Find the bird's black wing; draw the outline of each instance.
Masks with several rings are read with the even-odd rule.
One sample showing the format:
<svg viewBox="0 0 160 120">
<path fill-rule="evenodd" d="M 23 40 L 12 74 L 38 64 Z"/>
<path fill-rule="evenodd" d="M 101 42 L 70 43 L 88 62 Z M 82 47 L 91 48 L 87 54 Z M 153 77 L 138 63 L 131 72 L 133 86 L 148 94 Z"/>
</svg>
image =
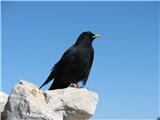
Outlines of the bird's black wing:
<svg viewBox="0 0 160 120">
<path fill-rule="evenodd" d="M 50 81 L 54 79 L 57 74 L 59 74 L 59 72 L 61 69 L 63 65 L 63 63 L 66 63 L 67 59 L 71 54 L 75 52 L 75 45 L 74 45 L 68 49 L 63 55 L 61 58 L 54 66 L 51 70 L 51 72 L 47 79 L 46 80 L 41 86 L 39 89 L 40 89 L 45 85 L 49 83 Z M 54 80 L 54 82 L 59 82 L 56 80 Z"/>
<path fill-rule="evenodd" d="M 90 53 L 90 57 L 89 64 L 85 77 L 85 79 L 84 77 L 82 84 L 83 82 L 83 85 L 84 87 L 86 83 L 91 69 L 93 63 L 94 55 L 94 49 L 92 48 Z"/>
</svg>

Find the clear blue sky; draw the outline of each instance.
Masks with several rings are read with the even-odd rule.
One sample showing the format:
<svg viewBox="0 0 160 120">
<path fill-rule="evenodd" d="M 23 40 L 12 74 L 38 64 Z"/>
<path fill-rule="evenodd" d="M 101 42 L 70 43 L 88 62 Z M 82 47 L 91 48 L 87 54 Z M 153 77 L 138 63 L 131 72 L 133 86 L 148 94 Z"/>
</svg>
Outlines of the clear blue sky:
<svg viewBox="0 0 160 120">
<path fill-rule="evenodd" d="M 93 44 L 95 51 L 95 57 L 93 67 L 86 86 L 91 90 L 97 92 L 99 96 L 99 102 L 96 113 L 93 119 L 103 118 L 105 119 L 114 118 L 125 119 L 123 118 L 131 119 L 138 118 L 141 120 L 146 118 L 151 119 L 156 119 L 158 115 L 158 34 L 158 2 L 3 2 L 2 5 L 2 91 L 9 93 L 11 89 L 20 79 L 24 79 L 34 83 L 39 87 L 47 77 L 53 65 L 58 61 L 65 50 L 73 44 L 81 32 L 86 31 L 91 31 L 103 35 L 103 38 L 95 40 Z M 42 89 L 45 90 L 50 86 L 48 85 Z"/>
</svg>

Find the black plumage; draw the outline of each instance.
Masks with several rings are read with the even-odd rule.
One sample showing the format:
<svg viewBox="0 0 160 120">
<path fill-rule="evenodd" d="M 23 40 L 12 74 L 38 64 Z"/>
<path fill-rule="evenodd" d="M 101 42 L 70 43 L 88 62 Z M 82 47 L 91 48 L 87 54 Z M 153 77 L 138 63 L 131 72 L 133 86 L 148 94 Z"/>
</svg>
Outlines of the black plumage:
<svg viewBox="0 0 160 120">
<path fill-rule="evenodd" d="M 94 54 L 94 50 L 92 46 L 92 43 L 95 38 L 100 37 L 100 35 L 96 35 L 91 32 L 87 31 L 89 32 L 84 32 L 80 35 L 75 43 L 65 52 L 61 58 L 55 65 L 51 70 L 51 72 L 47 79 L 42 85 L 40 88 L 42 87 L 52 80 L 54 80 L 52 84 L 49 89 L 49 90 L 66 88 L 67 87 L 71 85 L 71 86 L 75 87 L 79 87 L 77 83 L 81 81 L 82 81 L 83 85 L 85 85 L 87 81 L 91 68 L 93 62 Z"/>
</svg>

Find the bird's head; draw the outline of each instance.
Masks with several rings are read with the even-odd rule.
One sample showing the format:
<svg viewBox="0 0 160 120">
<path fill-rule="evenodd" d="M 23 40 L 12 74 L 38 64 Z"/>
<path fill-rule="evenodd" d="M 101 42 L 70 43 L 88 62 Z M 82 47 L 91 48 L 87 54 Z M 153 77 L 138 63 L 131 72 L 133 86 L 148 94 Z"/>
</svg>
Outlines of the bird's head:
<svg viewBox="0 0 160 120">
<path fill-rule="evenodd" d="M 77 40 L 78 43 L 80 43 L 84 41 L 90 42 L 94 42 L 92 41 L 95 40 L 97 38 L 101 37 L 101 35 L 95 34 L 89 31 L 81 33 Z"/>
</svg>

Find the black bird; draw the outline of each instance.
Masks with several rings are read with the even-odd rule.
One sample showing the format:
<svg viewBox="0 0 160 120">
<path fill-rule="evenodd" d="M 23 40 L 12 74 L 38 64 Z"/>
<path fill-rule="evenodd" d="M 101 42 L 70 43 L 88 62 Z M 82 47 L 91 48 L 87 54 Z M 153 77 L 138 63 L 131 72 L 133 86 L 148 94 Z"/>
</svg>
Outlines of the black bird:
<svg viewBox="0 0 160 120">
<path fill-rule="evenodd" d="M 92 46 L 92 43 L 95 38 L 102 37 L 99 35 L 93 34 L 92 32 L 88 31 L 89 32 L 84 32 L 80 35 L 75 43 L 65 52 L 61 58 L 55 65 L 51 70 L 51 72 L 47 79 L 42 85 L 40 88 L 41 88 L 45 85 L 52 80 L 54 80 L 52 84 L 49 89 L 49 90 L 66 88 L 66 87 L 70 86 L 78 88 L 79 87 L 77 83 L 81 81 L 82 81 L 83 85 L 85 85 L 87 81 L 91 68 L 93 62 L 94 54 L 94 50 Z"/>
</svg>

